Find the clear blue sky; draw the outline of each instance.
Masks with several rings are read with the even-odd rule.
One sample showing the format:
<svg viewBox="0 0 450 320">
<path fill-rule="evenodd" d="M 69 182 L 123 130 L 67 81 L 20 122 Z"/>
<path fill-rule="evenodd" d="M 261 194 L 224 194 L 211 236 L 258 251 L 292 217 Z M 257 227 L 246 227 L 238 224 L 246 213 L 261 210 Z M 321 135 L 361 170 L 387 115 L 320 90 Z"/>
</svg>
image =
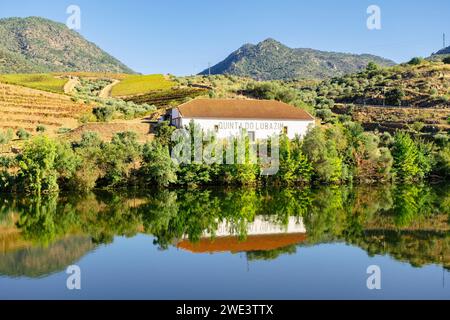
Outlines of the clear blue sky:
<svg viewBox="0 0 450 320">
<path fill-rule="evenodd" d="M 207 67 L 209 61 L 214 64 L 245 43 L 256 43 L 270 36 L 291 47 L 306 47 L 323 50 L 357 53 L 371 53 L 402 62 L 416 56 L 428 56 L 442 47 L 442 33 L 446 32 L 450 41 L 450 0 L 370 0 L 309 0 L 129 0 L 125 1 L 117 0 L 1 0 L 0 5 L 0 17 L 13 17 L 40 16 L 62 22 L 67 20 L 66 8 L 71 4 L 77 4 L 82 10 L 82 28 L 79 32 L 85 37 L 116 57 L 135 70 L 144 73 L 168 73 L 183 75 L 198 73 Z M 375 4 L 381 8 L 382 29 L 369 31 L 366 26 L 367 6 Z"/>
</svg>

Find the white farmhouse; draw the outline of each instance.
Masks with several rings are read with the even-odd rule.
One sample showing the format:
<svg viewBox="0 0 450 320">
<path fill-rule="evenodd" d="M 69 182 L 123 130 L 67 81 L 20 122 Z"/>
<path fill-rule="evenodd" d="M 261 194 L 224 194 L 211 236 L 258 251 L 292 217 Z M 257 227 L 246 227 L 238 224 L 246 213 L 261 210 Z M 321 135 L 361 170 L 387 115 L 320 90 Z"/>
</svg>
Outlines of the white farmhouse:
<svg viewBox="0 0 450 320">
<path fill-rule="evenodd" d="M 194 99 L 171 110 L 171 124 L 178 128 L 182 128 L 188 125 L 192 121 L 201 127 L 205 132 L 210 131 L 215 132 L 218 138 L 225 138 L 238 135 L 245 129 L 251 140 L 264 139 L 275 134 L 285 133 L 289 138 L 293 139 L 297 135 L 301 137 L 305 135 L 310 127 L 314 126 L 316 120 L 310 114 L 303 110 L 278 101 L 268 100 L 249 100 L 227 99 Z"/>
</svg>

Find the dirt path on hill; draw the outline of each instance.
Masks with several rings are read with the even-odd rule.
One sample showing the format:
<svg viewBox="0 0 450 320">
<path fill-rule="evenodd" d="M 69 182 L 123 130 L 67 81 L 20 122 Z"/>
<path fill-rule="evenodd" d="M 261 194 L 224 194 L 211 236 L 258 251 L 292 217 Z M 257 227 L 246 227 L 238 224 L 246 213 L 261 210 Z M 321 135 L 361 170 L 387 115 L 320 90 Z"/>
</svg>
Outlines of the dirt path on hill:
<svg viewBox="0 0 450 320">
<path fill-rule="evenodd" d="M 73 92 L 75 88 L 80 82 L 79 78 L 77 77 L 70 77 L 69 81 L 64 85 L 64 92 L 67 94 L 69 94 Z"/>
<path fill-rule="evenodd" d="M 111 84 L 102 89 L 100 93 L 99 92 L 99 97 L 102 98 L 107 98 L 111 97 L 112 88 L 120 82 L 119 80 L 114 80 Z"/>
</svg>

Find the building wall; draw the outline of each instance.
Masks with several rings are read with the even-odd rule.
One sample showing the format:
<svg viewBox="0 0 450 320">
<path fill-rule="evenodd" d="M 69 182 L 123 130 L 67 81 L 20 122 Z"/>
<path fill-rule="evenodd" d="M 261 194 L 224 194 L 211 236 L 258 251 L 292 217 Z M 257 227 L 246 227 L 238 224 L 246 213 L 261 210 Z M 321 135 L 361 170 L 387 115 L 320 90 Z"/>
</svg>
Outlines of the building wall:
<svg viewBox="0 0 450 320">
<path fill-rule="evenodd" d="M 281 225 L 272 221 L 268 220 L 267 217 L 261 216 L 256 216 L 253 222 L 248 223 L 246 230 L 248 236 L 255 235 L 285 234 L 300 233 L 306 233 L 307 231 L 302 218 L 296 217 L 289 217 L 287 225 Z M 235 228 L 228 222 L 224 221 L 219 224 L 214 234 L 217 237 L 239 235 Z M 213 234 L 206 232 L 202 235 L 205 237 L 209 237 Z"/>
<path fill-rule="evenodd" d="M 255 139 L 264 139 L 274 134 L 281 134 L 287 127 L 287 136 L 291 139 L 295 138 L 296 135 L 303 137 L 307 132 L 310 127 L 314 126 L 314 120 L 307 121 L 307 120 L 298 121 L 286 120 L 271 120 L 227 119 L 202 119 L 180 118 L 181 122 L 174 117 L 171 123 L 179 128 L 189 125 L 192 120 L 203 128 L 204 131 L 209 131 L 216 132 L 218 138 L 225 138 L 238 135 L 242 129 L 246 129 L 249 133 L 254 132 Z"/>
</svg>

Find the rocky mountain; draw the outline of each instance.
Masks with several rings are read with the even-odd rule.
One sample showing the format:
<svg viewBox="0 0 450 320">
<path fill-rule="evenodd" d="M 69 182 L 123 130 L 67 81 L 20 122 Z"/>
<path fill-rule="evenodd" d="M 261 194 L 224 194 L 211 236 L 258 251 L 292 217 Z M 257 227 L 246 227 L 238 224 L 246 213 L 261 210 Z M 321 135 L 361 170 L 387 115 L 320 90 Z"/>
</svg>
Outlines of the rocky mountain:
<svg viewBox="0 0 450 320">
<path fill-rule="evenodd" d="M 435 55 L 445 55 L 450 54 L 450 46 L 447 47 L 442 49 L 435 53 Z"/>
<path fill-rule="evenodd" d="M 131 69 L 84 38 L 78 33 L 70 29 L 64 24 L 37 17 L 13 18 L 0 19 L 0 73 L 28 73 L 82 71 L 96 72 L 133 73 Z"/>
<path fill-rule="evenodd" d="M 256 45 L 250 44 L 246 44 L 230 55 L 226 59 L 214 66 L 201 72 L 202 75 L 209 74 L 229 74 L 250 77 L 259 80 L 284 80 L 304 78 L 307 79 L 323 79 L 335 76 L 338 76 L 359 71 L 365 68 L 371 61 L 383 66 L 390 66 L 395 64 L 395 62 L 377 56 L 366 54 L 358 55 L 345 53 L 327 52 L 310 49 L 296 49 L 290 48 L 273 39 L 267 39 Z"/>
</svg>

